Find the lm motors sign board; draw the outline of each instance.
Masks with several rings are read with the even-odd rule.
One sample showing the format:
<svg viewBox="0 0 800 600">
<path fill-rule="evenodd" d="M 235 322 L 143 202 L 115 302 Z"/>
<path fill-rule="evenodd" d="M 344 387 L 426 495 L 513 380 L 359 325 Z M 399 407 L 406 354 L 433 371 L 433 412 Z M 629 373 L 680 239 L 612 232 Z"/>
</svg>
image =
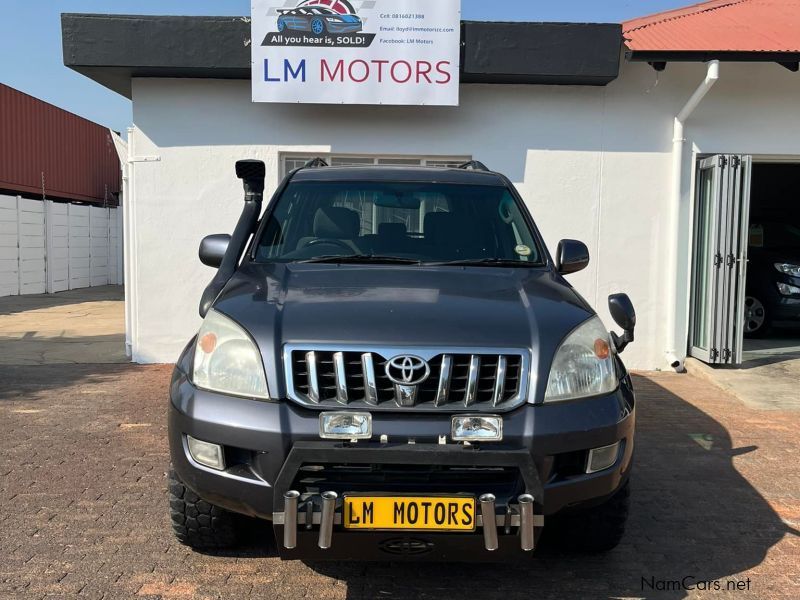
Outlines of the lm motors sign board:
<svg viewBox="0 0 800 600">
<path fill-rule="evenodd" d="M 460 44 L 460 0 L 252 0 L 252 77 L 254 102 L 311 103 L 332 104 L 458 105 Z"/>
</svg>

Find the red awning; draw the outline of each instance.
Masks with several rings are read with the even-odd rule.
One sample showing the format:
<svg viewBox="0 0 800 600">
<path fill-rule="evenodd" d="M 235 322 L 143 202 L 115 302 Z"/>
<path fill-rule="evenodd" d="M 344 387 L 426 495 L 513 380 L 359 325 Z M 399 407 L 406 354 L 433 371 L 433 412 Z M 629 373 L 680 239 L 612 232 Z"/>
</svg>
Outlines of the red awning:
<svg viewBox="0 0 800 600">
<path fill-rule="evenodd" d="M 623 32 L 627 47 L 634 52 L 699 52 L 800 53 L 800 0 L 713 0 L 691 6 L 630 20 L 623 23 Z"/>
</svg>

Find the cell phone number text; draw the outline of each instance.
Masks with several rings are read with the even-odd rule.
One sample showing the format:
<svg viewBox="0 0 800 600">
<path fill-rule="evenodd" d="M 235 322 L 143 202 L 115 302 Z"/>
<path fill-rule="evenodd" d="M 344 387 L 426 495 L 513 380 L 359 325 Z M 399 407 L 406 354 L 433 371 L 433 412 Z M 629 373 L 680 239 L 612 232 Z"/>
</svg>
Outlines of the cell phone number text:
<svg viewBox="0 0 800 600">
<path fill-rule="evenodd" d="M 381 14 L 379 18 L 386 19 L 391 19 L 414 20 L 424 20 L 426 15 L 419 13 L 392 13 L 390 14 Z"/>
</svg>

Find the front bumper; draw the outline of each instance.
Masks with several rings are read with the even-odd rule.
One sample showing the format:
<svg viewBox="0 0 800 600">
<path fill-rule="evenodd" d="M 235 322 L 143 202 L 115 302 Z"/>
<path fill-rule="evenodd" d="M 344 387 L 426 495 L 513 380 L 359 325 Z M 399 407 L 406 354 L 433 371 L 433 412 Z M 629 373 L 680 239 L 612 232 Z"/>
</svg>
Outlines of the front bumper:
<svg viewBox="0 0 800 600">
<path fill-rule="evenodd" d="M 771 307 L 772 311 L 772 320 L 779 322 L 788 322 L 795 323 L 800 322 L 800 296 L 784 296 L 776 295 Z"/>
<path fill-rule="evenodd" d="M 772 322 L 781 322 L 794 324 L 800 321 L 800 295 L 783 295 L 778 290 L 778 284 L 781 283 L 800 288 L 800 277 L 794 277 L 783 273 L 772 272 L 770 266 L 770 275 L 756 280 L 747 290 L 747 294 L 755 296 L 765 303 L 769 317 Z"/>
<path fill-rule="evenodd" d="M 599 503 L 614 494 L 626 481 L 632 465 L 635 414 L 633 394 L 628 376 L 615 393 L 589 399 L 548 405 L 526 405 L 504 416 L 504 441 L 467 447 L 455 443 L 439 444 L 440 436 L 450 436 L 450 414 L 373 413 L 373 440 L 385 434 L 390 443 L 362 442 L 353 445 L 319 440 L 318 413 L 288 402 L 266 402 L 225 396 L 196 389 L 181 370 L 176 369 L 172 379 L 169 415 L 169 431 L 172 465 L 185 484 L 206 500 L 228 510 L 267 520 L 284 513 L 283 494 L 297 485 L 298 471 L 303 464 L 459 465 L 479 468 L 490 466 L 514 469 L 519 472 L 519 484 L 515 485 L 476 482 L 463 484 L 461 491 L 496 494 L 500 520 L 520 492 L 534 495 L 536 516 L 546 516 Z M 338 535 L 358 536 L 359 544 L 334 544 L 330 550 L 319 550 L 317 532 L 299 527 L 296 550 L 280 549 L 284 558 L 387 559 L 375 550 L 395 540 L 400 551 L 392 560 L 413 557 L 413 552 L 406 552 L 408 535 L 383 532 L 342 532 L 335 526 L 334 541 Z M 437 553 L 444 559 L 470 560 L 473 551 L 486 559 L 482 535 L 446 534 L 413 535 L 415 544 L 435 536 Z M 186 435 L 225 446 L 227 470 L 218 472 L 196 463 L 187 451 Z M 580 467 L 581 452 L 621 442 L 616 464 L 606 470 L 586 475 Z M 363 481 L 361 491 L 390 491 L 401 494 L 432 492 L 436 486 L 422 489 L 418 484 L 393 482 L 385 487 L 373 488 Z M 520 555 L 519 542 L 504 544 L 501 537 L 500 549 L 491 558 L 505 559 L 506 553 Z M 280 522 L 274 523 L 278 540 L 282 540 L 283 526 Z"/>
</svg>

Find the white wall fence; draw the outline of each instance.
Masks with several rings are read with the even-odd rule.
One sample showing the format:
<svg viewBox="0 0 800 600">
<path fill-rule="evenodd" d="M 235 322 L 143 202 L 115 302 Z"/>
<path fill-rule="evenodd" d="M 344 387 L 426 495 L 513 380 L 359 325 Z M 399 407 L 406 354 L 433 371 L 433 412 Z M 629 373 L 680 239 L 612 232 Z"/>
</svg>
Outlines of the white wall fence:
<svg viewBox="0 0 800 600">
<path fill-rule="evenodd" d="M 57 292 L 71 289 L 122 283 L 121 211 L 117 209 L 28 199 L 17 196 L 0 195 L 0 296 Z"/>
</svg>

